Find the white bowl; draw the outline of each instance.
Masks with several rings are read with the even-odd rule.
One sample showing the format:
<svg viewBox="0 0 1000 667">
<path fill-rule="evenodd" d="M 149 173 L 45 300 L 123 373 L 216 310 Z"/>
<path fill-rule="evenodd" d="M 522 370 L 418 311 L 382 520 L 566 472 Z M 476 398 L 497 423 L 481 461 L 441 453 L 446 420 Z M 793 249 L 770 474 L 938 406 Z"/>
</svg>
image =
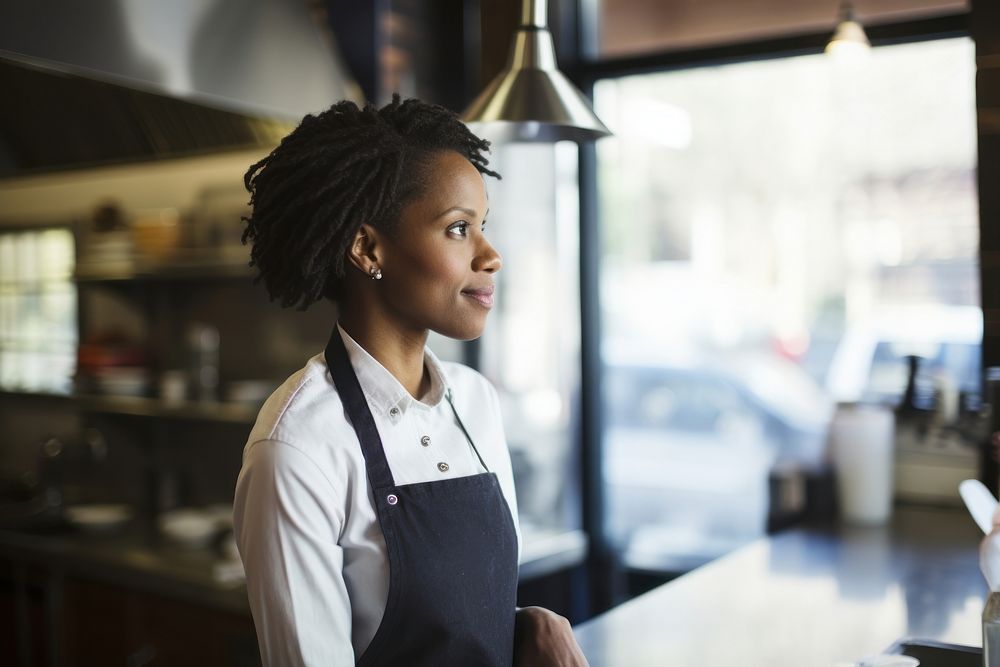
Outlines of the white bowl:
<svg viewBox="0 0 1000 667">
<path fill-rule="evenodd" d="M 89 504 L 65 507 L 65 517 L 73 525 L 83 530 L 91 532 L 106 532 L 117 528 L 128 522 L 133 517 L 133 510 L 129 505 L 121 504 Z"/>
<path fill-rule="evenodd" d="M 192 547 L 202 547 L 208 545 L 219 530 L 219 523 L 217 518 L 207 511 L 191 508 L 181 508 L 162 513 L 159 518 L 159 527 L 164 536 L 179 544 Z"/>
</svg>

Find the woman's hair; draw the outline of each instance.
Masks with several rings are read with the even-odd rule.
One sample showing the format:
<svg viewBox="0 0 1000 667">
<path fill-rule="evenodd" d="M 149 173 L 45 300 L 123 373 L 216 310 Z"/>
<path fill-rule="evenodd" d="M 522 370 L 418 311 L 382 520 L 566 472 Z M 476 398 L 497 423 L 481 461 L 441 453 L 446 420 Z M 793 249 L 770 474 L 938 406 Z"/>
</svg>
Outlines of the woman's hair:
<svg viewBox="0 0 1000 667">
<path fill-rule="evenodd" d="M 321 298 L 338 299 L 342 295 L 346 252 L 363 222 L 391 233 L 404 205 L 423 192 L 427 176 L 425 167 L 432 154 L 452 150 L 467 158 L 483 175 L 500 176 L 487 168 L 489 142 L 475 136 L 453 112 L 440 106 L 394 95 L 391 103 L 379 109 L 369 103 L 362 108 L 349 101 L 339 102 L 318 115 L 308 115 L 270 154 L 250 167 L 243 178 L 250 195 L 251 215 L 242 219 L 247 223 L 241 242 L 252 241 L 250 265 L 259 268 L 253 284 L 263 281 L 272 300 L 279 299 L 283 308 L 297 304 L 300 311 Z"/>
</svg>

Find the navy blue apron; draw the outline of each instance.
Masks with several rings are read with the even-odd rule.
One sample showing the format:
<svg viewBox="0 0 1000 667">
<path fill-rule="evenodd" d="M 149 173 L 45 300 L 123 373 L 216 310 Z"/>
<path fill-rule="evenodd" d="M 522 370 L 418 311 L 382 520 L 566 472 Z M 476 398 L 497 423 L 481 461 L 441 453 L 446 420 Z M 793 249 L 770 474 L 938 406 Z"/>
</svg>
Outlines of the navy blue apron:
<svg viewBox="0 0 1000 667">
<path fill-rule="evenodd" d="M 324 355 L 349 419 L 359 438 L 389 559 L 389 581 L 387 607 L 377 632 L 357 664 L 362 667 L 396 666 L 419 667 L 508 667 L 512 664 L 517 578 L 517 541 L 511 514 L 495 474 L 482 462 L 486 473 L 422 483 L 396 485 L 386 459 L 379 433 L 339 332 L 335 326 Z M 457 422 L 478 457 L 479 453 L 453 405 L 450 390 L 446 395 Z"/>
</svg>

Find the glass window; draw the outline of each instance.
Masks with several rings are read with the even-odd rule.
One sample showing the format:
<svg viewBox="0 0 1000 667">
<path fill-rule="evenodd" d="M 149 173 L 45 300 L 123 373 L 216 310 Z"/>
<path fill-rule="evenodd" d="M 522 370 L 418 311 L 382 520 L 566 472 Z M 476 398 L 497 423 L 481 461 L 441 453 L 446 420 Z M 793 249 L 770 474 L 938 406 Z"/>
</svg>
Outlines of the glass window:
<svg viewBox="0 0 1000 667">
<path fill-rule="evenodd" d="M 486 234 L 503 257 L 504 266 L 496 277 L 496 304 L 480 344 L 480 370 L 494 383 L 499 393 L 514 472 L 522 529 L 526 533 L 580 528 L 579 489 L 572 474 L 578 417 L 580 339 L 577 150 L 575 144 L 564 142 L 557 144 L 525 144 L 495 145 L 490 165 L 502 174 L 503 180 L 487 179 L 491 210 Z"/>
<path fill-rule="evenodd" d="M 74 242 L 72 232 L 64 228 L 0 233 L 0 389 L 10 390 L 70 393 L 76 362 L 77 328 L 76 309 L 76 289 L 72 279 L 74 267 Z"/>
<path fill-rule="evenodd" d="M 836 401 L 898 402 L 907 383 L 907 354 L 922 358 L 917 392 L 929 409 L 949 386 L 973 399 L 978 391 L 982 328 L 977 261 L 978 236 L 973 42 L 960 38 L 876 48 L 863 63 L 846 63 L 822 54 L 600 80 L 595 89 L 595 109 L 616 135 L 597 144 L 602 258 L 603 359 L 609 372 L 602 388 L 607 416 L 604 445 L 608 535 L 628 567 L 677 571 L 705 562 L 765 532 L 769 473 L 776 465 L 813 469 L 823 464 L 826 428 Z"/>
</svg>

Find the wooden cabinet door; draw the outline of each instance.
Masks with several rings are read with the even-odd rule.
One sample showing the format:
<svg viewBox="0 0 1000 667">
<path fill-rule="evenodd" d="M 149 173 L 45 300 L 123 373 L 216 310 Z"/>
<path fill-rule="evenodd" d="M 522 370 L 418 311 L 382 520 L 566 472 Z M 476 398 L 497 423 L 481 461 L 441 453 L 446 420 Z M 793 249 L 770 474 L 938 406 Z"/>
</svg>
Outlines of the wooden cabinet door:
<svg viewBox="0 0 1000 667">
<path fill-rule="evenodd" d="M 47 572 L 19 561 L 0 560 L 0 665 L 15 667 L 41 667 L 51 664 L 51 647 L 47 609 L 47 594 L 53 584 Z"/>
<path fill-rule="evenodd" d="M 208 608 L 166 597 L 78 579 L 66 579 L 62 619 L 62 665 L 86 667 L 91 665 L 164 666 L 216 665 L 226 667 L 247 667 L 260 664 L 253 624 L 249 617 Z"/>
</svg>

